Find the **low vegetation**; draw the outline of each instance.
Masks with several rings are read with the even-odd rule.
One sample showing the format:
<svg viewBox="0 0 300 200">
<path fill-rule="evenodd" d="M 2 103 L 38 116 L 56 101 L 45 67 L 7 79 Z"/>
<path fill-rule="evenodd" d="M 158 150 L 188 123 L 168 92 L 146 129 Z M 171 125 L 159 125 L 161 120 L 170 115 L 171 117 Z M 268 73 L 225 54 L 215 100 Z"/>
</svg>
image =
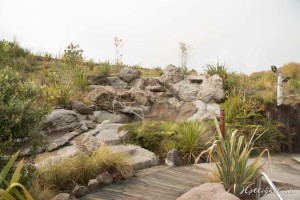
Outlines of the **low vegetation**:
<svg viewBox="0 0 300 200">
<path fill-rule="evenodd" d="M 197 155 L 203 150 L 207 148 L 214 135 L 206 123 L 194 122 L 174 123 L 170 122 L 158 121 L 145 121 L 124 125 L 119 129 L 129 131 L 131 136 L 130 143 L 136 144 L 156 153 L 163 162 L 167 152 L 173 148 L 177 148 L 181 156 L 185 163 L 193 163 Z"/>
<path fill-rule="evenodd" d="M 127 162 L 128 155 L 123 153 L 113 153 L 109 148 L 105 146 L 101 146 L 98 150 L 91 155 L 90 156 L 83 153 L 71 158 L 67 158 L 58 162 L 50 163 L 46 163 L 39 168 L 38 172 L 37 179 L 41 185 L 45 188 L 49 188 L 61 190 L 73 188 L 72 187 L 75 183 L 87 185 L 88 181 L 94 178 L 98 175 L 104 172 L 108 172 L 115 175 L 115 177 L 119 180 L 123 178 L 130 178 L 133 174 L 133 169 L 131 165 Z"/>
</svg>

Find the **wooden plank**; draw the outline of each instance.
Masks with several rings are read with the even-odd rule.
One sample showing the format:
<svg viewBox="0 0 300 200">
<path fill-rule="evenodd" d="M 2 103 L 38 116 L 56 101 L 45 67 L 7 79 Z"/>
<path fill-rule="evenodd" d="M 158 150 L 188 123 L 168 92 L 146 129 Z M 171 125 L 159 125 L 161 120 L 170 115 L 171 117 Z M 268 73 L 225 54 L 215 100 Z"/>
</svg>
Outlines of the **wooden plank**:
<svg viewBox="0 0 300 200">
<path fill-rule="evenodd" d="M 134 200 L 138 199 L 145 200 L 172 200 L 177 198 L 190 189 L 194 187 L 199 185 L 207 179 L 208 171 L 196 167 L 192 166 L 187 166 L 171 168 L 160 167 L 153 169 L 145 170 L 135 177 L 130 180 L 126 180 L 106 186 L 99 190 L 80 198 L 82 200 L 102 200 L 100 199 L 109 200 L 107 199 L 114 200 Z"/>
</svg>

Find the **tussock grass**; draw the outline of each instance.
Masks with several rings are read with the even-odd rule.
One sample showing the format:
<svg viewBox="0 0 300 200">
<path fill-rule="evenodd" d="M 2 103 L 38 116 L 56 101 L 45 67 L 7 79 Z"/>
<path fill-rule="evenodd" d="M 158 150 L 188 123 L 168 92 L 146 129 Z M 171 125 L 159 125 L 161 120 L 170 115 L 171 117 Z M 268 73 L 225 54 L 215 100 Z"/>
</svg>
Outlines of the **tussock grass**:
<svg viewBox="0 0 300 200">
<path fill-rule="evenodd" d="M 108 172 L 112 174 L 116 174 L 119 179 L 124 178 L 130 178 L 133 174 L 133 169 L 131 165 L 127 162 L 128 155 L 124 153 L 115 153 L 110 150 L 108 146 L 102 146 L 95 152 L 91 156 L 81 153 L 74 157 L 65 159 L 53 164 L 47 164 L 43 166 L 39 169 L 39 176 L 41 184 L 47 187 L 52 187 L 56 189 L 67 189 L 71 187 L 76 183 L 81 184 L 87 184 L 89 180 L 94 178 L 98 175 L 104 172 Z"/>
</svg>

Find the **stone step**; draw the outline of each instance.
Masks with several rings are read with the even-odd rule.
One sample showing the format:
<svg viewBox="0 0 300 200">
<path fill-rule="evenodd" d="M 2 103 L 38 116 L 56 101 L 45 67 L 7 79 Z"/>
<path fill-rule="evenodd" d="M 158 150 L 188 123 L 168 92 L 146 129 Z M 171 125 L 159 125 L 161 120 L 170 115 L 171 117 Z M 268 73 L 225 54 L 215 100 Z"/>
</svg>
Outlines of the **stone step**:
<svg viewBox="0 0 300 200">
<path fill-rule="evenodd" d="M 110 146 L 111 149 L 115 152 L 125 152 L 129 154 L 129 163 L 133 165 L 134 169 L 135 170 L 139 170 L 152 167 L 158 165 L 159 163 L 158 159 L 154 153 L 138 146 L 130 144 L 126 144 L 128 145 L 120 145 Z"/>
<path fill-rule="evenodd" d="M 118 145 L 110 146 L 111 150 L 114 152 L 124 152 L 130 155 L 131 155 L 135 154 L 136 150 L 142 148 L 139 146 L 134 145 L 130 144 L 126 144 L 128 145 Z"/>
<path fill-rule="evenodd" d="M 122 143 L 116 130 L 109 129 L 105 129 L 101 131 L 96 135 L 94 136 L 101 141 L 103 143 L 109 145 L 118 145 Z"/>
</svg>

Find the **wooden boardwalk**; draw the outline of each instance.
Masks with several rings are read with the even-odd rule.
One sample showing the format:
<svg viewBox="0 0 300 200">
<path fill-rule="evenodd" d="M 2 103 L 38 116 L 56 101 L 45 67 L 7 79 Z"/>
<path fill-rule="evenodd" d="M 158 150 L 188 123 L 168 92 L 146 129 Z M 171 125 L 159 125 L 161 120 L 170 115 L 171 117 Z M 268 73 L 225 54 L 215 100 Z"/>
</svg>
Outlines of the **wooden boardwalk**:
<svg viewBox="0 0 300 200">
<path fill-rule="evenodd" d="M 163 166 L 159 166 L 139 171 L 134 178 L 109 185 L 91 193 L 79 199 L 81 200 L 126 200 L 173 200 L 177 198 L 192 188 L 201 184 L 207 182 L 207 178 L 210 171 L 197 165 L 184 166 L 180 167 L 170 168 Z"/>
</svg>

